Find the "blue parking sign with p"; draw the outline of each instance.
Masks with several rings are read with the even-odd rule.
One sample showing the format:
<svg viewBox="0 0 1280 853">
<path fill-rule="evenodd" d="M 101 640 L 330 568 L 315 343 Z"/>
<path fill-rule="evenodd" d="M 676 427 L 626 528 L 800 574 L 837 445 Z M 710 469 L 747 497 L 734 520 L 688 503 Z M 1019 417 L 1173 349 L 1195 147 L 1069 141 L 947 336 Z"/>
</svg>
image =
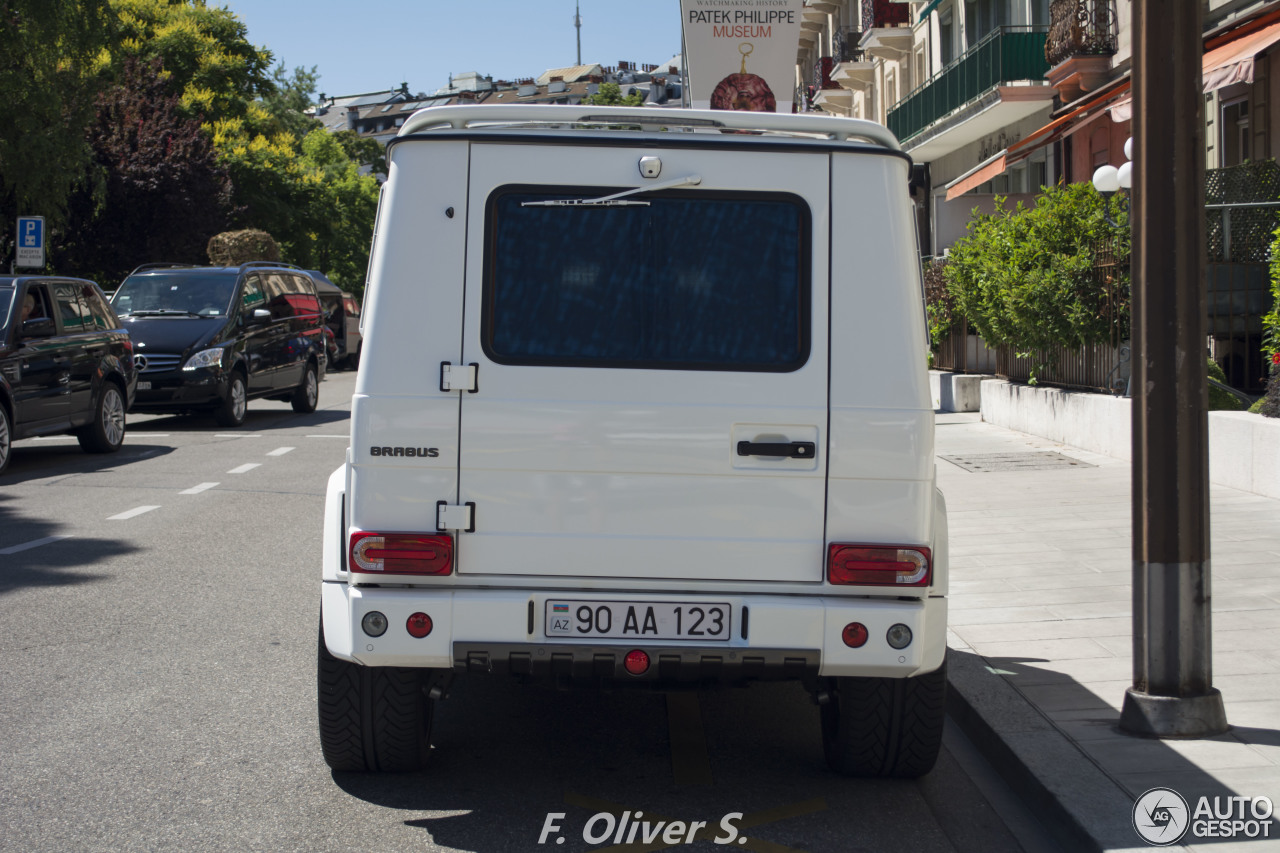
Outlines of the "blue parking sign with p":
<svg viewBox="0 0 1280 853">
<path fill-rule="evenodd" d="M 39 267 L 44 267 L 45 261 L 44 218 L 37 216 L 30 217 L 19 217 L 17 221 L 16 266 Z"/>
</svg>

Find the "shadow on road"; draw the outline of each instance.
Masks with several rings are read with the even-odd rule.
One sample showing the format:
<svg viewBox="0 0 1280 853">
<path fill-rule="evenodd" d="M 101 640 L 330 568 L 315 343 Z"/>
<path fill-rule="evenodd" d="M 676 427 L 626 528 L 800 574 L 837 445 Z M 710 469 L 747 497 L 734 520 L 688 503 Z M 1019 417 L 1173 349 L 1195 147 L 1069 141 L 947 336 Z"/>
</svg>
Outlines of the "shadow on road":
<svg viewBox="0 0 1280 853">
<path fill-rule="evenodd" d="M 58 536 L 69 536 L 69 526 L 24 516 L 16 510 L 17 500 L 10 496 L 0 494 L 0 580 L 0 596 L 22 588 L 63 586 L 88 583 L 108 579 L 109 576 L 91 571 L 93 565 L 107 562 L 120 555 L 136 551 L 136 547 L 114 540 L 74 536 L 34 547 L 13 551 L 15 547 Z"/>
<path fill-rule="evenodd" d="M 625 812 L 643 812 L 643 821 L 684 821 L 686 835 L 679 845 L 649 844 L 642 849 L 812 851 L 977 851 L 1007 853 L 1020 849 L 945 751 L 935 772 L 923 780 L 853 779 L 836 776 L 824 766 L 817 708 L 798 684 L 756 684 L 748 688 L 698 692 L 705 747 L 700 750 L 682 735 L 673 745 L 668 697 L 662 693 L 569 691 L 521 685 L 505 678 L 475 677 L 456 681 L 452 696 L 437 706 L 432 766 L 424 773 L 399 775 L 333 773 L 333 781 L 351 797 L 404 813 L 402 824 L 423 830 L 441 848 L 469 850 L 534 850 L 551 814 L 559 813 L 559 834 L 549 835 L 544 847 L 560 851 L 603 850 L 619 842 L 594 840 Z M 686 843 L 690 822 L 702 821 L 714 837 L 729 838 L 721 822 L 728 821 L 753 842 L 746 846 L 702 840 Z M 954 820 L 931 797 L 945 796 L 964 814 Z M 690 772 L 700 762 L 706 773 Z"/>
<path fill-rule="evenodd" d="M 34 480 L 49 479 L 84 474 L 108 472 L 137 460 L 172 453 L 174 448 L 165 445 L 145 443 L 145 435 L 126 435 L 125 445 L 116 453 L 92 454 L 84 452 L 74 438 L 64 441 L 21 441 L 14 443 L 8 469 L 0 477 L 0 485 L 22 483 Z"/>
</svg>

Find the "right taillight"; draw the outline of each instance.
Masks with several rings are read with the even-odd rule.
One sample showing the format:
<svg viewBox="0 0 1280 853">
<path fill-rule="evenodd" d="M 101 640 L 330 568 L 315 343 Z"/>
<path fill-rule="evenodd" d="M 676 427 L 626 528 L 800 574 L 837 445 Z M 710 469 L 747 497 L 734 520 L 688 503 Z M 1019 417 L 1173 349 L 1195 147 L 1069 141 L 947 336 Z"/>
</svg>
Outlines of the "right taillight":
<svg viewBox="0 0 1280 853">
<path fill-rule="evenodd" d="M 931 579 L 931 557 L 929 548 L 912 546 L 849 544 L 833 544 L 829 546 L 828 579 L 831 584 L 885 586 L 928 586 Z"/>
<path fill-rule="evenodd" d="M 351 571 L 359 573 L 436 575 L 449 575 L 452 570 L 452 539 L 447 536 L 416 534 L 389 534 L 365 532 L 358 532 L 351 535 L 349 564 Z"/>
</svg>

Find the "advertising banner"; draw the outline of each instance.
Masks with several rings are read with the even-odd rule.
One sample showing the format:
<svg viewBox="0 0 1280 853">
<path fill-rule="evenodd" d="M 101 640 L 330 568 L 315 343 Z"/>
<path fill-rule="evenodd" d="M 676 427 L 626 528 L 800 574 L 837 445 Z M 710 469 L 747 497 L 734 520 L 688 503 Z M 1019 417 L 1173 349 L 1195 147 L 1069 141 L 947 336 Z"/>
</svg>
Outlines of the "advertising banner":
<svg viewBox="0 0 1280 853">
<path fill-rule="evenodd" d="M 791 113 L 796 83 L 795 69 L 804 0 L 681 0 L 685 66 L 688 73 L 692 108 L 715 109 Z"/>
</svg>

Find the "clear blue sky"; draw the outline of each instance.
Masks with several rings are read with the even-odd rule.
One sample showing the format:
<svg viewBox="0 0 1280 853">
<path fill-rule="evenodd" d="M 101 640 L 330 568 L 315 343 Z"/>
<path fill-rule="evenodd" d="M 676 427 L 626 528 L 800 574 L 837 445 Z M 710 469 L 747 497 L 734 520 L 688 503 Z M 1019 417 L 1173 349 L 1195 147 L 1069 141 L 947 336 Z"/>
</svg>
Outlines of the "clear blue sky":
<svg viewBox="0 0 1280 853">
<path fill-rule="evenodd" d="M 430 92 L 447 84 L 450 72 L 476 71 L 500 79 L 537 76 L 547 69 L 575 64 L 574 0 L 355 0 L 209 0 L 209 6 L 226 6 L 246 24 L 250 42 L 271 52 L 289 68 L 316 66 L 320 75 L 317 91 L 333 96 L 389 89 L 407 81 L 412 92 Z M 680 0 L 581 0 L 583 62 L 614 66 L 619 60 L 661 64 L 680 52 Z"/>
</svg>

